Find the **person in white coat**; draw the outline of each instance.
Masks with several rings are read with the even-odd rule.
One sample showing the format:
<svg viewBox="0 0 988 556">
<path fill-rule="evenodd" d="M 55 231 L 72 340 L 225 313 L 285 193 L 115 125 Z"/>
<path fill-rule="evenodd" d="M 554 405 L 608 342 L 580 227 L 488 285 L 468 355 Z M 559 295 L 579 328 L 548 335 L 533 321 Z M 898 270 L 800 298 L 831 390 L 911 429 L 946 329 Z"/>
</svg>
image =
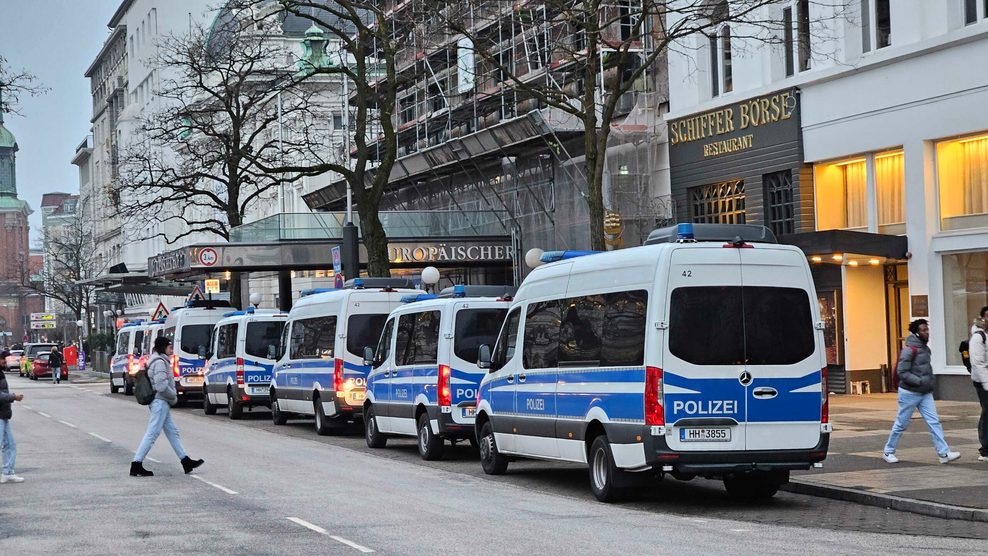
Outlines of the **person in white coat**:
<svg viewBox="0 0 988 556">
<path fill-rule="evenodd" d="M 973 330 L 969 343 L 969 350 L 971 362 L 971 378 L 976 391 L 981 408 L 981 412 L 978 427 L 979 449 L 980 455 L 977 461 L 988 462 L 988 321 L 980 317 L 974 319 Z"/>
</svg>

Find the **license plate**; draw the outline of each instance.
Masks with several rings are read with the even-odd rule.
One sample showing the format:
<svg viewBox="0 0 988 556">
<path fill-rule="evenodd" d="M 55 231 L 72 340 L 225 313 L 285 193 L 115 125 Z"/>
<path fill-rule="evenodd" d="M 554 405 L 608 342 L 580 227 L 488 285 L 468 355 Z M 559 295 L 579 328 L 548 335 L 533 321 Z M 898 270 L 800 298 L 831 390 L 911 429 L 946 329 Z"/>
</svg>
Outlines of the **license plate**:
<svg viewBox="0 0 988 556">
<path fill-rule="evenodd" d="M 182 378 L 182 384 L 186 386 L 203 385 L 203 376 L 188 376 Z"/>
<path fill-rule="evenodd" d="M 359 391 L 361 392 L 351 392 L 347 394 L 347 400 L 350 405 L 354 405 L 359 404 L 363 402 L 365 398 L 365 392 Z"/>
<path fill-rule="evenodd" d="M 248 392 L 249 390 L 249 394 L 254 395 L 268 394 L 268 389 L 264 387 L 249 387 Z"/>
<path fill-rule="evenodd" d="M 705 427 L 703 428 L 680 428 L 680 442 L 731 442 L 731 429 L 727 427 Z"/>
<path fill-rule="evenodd" d="M 463 416 L 469 418 L 474 418 L 476 414 L 476 408 L 474 407 L 467 407 L 463 409 Z"/>
</svg>

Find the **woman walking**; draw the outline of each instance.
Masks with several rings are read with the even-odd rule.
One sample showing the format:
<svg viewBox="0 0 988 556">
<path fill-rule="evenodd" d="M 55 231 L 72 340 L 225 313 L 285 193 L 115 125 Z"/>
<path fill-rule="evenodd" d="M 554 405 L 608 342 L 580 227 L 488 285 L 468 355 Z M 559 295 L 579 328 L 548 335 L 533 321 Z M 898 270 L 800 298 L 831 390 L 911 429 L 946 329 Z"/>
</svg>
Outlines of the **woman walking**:
<svg viewBox="0 0 988 556">
<path fill-rule="evenodd" d="M 143 467 L 143 461 L 158 437 L 163 430 L 177 456 L 179 457 L 185 473 L 187 474 L 204 463 L 202 459 L 192 460 L 186 453 L 181 443 L 178 429 L 170 415 L 170 407 L 177 403 L 178 399 L 169 362 L 173 352 L 172 340 L 165 337 L 158 337 L 155 341 L 152 355 L 148 363 L 148 374 L 155 392 L 155 397 L 149 406 L 151 414 L 146 433 L 131 464 L 130 476 L 153 476 L 153 472 Z"/>
</svg>

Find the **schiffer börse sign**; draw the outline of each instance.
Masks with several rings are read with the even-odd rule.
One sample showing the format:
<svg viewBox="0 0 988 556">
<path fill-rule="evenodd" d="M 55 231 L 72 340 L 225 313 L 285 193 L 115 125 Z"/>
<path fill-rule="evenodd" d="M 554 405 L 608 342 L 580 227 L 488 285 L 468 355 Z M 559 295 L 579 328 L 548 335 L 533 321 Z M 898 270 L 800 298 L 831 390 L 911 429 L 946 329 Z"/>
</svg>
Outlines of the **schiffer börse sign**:
<svg viewBox="0 0 988 556">
<path fill-rule="evenodd" d="M 749 150 L 768 147 L 790 141 L 799 136 L 799 94 L 795 88 L 745 100 L 713 110 L 684 117 L 668 122 L 670 158 L 680 164 L 714 159 L 728 155 L 744 153 Z"/>
</svg>

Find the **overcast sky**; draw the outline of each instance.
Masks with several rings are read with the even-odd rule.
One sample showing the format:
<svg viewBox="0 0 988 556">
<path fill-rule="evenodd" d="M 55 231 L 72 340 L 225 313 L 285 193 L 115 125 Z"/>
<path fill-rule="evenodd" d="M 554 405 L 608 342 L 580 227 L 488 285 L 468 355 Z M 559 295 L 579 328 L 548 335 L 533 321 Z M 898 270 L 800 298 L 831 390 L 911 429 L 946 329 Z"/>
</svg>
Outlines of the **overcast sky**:
<svg viewBox="0 0 988 556">
<path fill-rule="evenodd" d="M 35 213 L 31 216 L 32 244 L 40 237 L 40 201 L 43 193 L 61 191 L 79 194 L 78 168 L 70 163 L 76 148 L 89 132 L 92 104 L 88 81 L 83 75 L 109 35 L 107 24 L 121 0 L 0 0 L 0 51 L 15 69 L 25 69 L 35 74 L 50 91 L 44 96 L 22 99 L 21 116 L 5 115 L 5 125 L 17 138 L 19 149 L 17 157 L 17 181 L 19 196 L 28 201 Z"/>
</svg>

